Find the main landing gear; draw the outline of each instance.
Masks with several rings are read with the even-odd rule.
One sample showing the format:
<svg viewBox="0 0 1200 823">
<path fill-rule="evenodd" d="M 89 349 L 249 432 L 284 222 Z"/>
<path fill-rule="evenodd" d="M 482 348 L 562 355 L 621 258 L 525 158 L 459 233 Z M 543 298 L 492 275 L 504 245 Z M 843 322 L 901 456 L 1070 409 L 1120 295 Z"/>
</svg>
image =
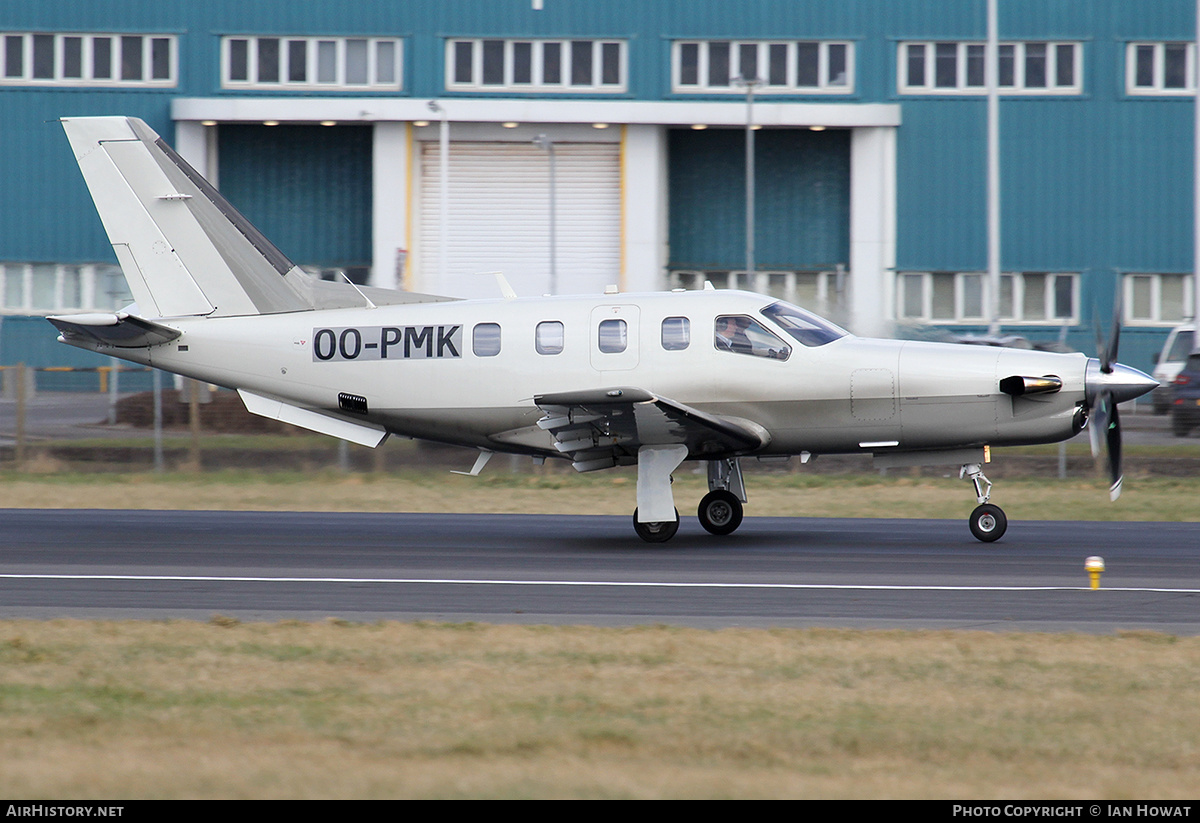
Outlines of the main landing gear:
<svg viewBox="0 0 1200 823">
<path fill-rule="evenodd" d="M 746 498 L 740 464 L 736 458 L 708 461 L 708 483 L 710 491 L 702 499 L 698 507 L 697 516 L 704 529 L 713 535 L 728 535 L 735 531 L 741 524 L 743 517 L 743 503 Z"/>
<path fill-rule="evenodd" d="M 633 517 L 635 533 L 646 542 L 657 543 L 669 541 L 677 532 L 679 525 L 678 510 L 674 508 L 670 474 L 687 457 L 687 448 L 683 446 L 647 446 L 638 450 L 638 505 Z M 709 491 L 700 502 L 697 515 L 703 528 L 714 535 L 728 535 L 739 527 L 743 518 L 743 503 L 746 499 L 740 466 L 737 458 L 708 461 L 708 479 Z"/>
<path fill-rule="evenodd" d="M 992 485 L 983 473 L 979 464 L 964 464 L 960 471 L 960 476 L 972 480 L 979 505 L 974 509 L 969 518 L 969 524 L 972 534 L 981 542 L 995 542 L 1005 533 L 1008 519 L 1001 508 L 988 502 Z"/>
<path fill-rule="evenodd" d="M 677 533 L 679 526 L 678 510 L 675 510 L 674 521 L 639 522 L 638 517 L 638 509 L 635 509 L 633 519 L 635 532 L 642 540 L 652 543 L 659 543 L 668 541 Z"/>
</svg>

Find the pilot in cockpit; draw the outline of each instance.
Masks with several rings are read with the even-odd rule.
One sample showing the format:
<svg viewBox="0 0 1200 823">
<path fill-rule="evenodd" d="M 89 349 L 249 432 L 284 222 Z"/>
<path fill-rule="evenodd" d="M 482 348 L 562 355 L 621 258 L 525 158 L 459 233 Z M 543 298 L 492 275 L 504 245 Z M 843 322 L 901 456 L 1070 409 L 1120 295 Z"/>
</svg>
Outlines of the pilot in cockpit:
<svg viewBox="0 0 1200 823">
<path fill-rule="evenodd" d="M 749 322 L 746 318 L 735 316 L 725 316 L 717 318 L 714 341 L 717 349 L 748 354 L 753 353 L 753 347 L 746 333 Z"/>
</svg>

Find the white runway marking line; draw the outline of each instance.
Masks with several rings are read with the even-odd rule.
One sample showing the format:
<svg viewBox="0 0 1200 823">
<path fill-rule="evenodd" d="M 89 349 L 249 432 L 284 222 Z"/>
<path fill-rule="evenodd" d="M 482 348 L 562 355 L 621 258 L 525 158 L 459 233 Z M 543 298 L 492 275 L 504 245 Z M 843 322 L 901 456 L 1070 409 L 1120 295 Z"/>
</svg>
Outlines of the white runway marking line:
<svg viewBox="0 0 1200 823">
<path fill-rule="evenodd" d="M 1026 591 L 1067 591 L 1090 590 L 1090 586 L 986 586 L 770 583 L 602 581 L 418 578 L 285 577 L 245 576 L 155 575 L 1 573 L 0 579 L 171 582 L 249 582 L 253 583 L 408 584 L 525 586 L 729 589 L 908 591 L 988 591 L 1003 592 Z M 1140 587 L 1101 587 L 1098 591 L 1190 594 L 1200 593 L 1200 589 Z"/>
</svg>

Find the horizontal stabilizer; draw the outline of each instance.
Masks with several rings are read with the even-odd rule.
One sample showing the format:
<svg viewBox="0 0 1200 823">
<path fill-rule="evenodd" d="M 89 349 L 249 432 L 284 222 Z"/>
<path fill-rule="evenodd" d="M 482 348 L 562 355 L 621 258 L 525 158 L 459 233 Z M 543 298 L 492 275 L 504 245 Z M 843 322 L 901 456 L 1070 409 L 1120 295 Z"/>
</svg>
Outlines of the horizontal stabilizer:
<svg viewBox="0 0 1200 823">
<path fill-rule="evenodd" d="M 93 313 L 46 318 L 60 331 L 63 342 L 90 347 L 142 348 L 169 342 L 181 336 L 179 331 L 126 313 Z"/>
<path fill-rule="evenodd" d="M 378 425 L 355 421 L 308 409 L 304 409 L 284 402 L 239 389 L 238 392 L 247 410 L 255 414 L 373 448 L 378 446 L 388 435 L 387 430 Z"/>
</svg>

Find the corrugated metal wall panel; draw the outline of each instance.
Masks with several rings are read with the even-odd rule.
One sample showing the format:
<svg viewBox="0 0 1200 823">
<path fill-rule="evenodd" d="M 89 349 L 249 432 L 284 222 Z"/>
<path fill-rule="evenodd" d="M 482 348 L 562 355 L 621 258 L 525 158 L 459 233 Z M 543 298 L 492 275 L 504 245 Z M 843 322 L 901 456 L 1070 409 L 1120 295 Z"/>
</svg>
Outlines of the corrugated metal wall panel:
<svg viewBox="0 0 1200 823">
<path fill-rule="evenodd" d="M 756 182 L 755 211 L 756 269 L 781 269 L 830 268 L 849 259 L 849 131 L 843 130 L 816 132 L 805 130 L 765 129 L 756 132 Z M 669 161 L 670 269 L 744 269 L 745 263 L 745 131 L 727 129 L 679 130 L 669 133 Z"/>
<path fill-rule="evenodd" d="M 220 191 L 294 263 L 335 266 L 370 266 L 372 227 L 372 128 L 367 126 L 290 126 L 225 125 L 218 128 Z"/>
<path fill-rule="evenodd" d="M 40 93 L 29 89 L 0 88 L 0 204 L 0 261 L 91 262 L 116 262 L 58 119 L 65 116 L 89 116 L 119 112 L 139 116 L 171 140 L 174 130 L 168 116 L 169 97 L 160 93 L 108 92 L 104 94 L 78 90 L 58 90 Z"/>
</svg>

